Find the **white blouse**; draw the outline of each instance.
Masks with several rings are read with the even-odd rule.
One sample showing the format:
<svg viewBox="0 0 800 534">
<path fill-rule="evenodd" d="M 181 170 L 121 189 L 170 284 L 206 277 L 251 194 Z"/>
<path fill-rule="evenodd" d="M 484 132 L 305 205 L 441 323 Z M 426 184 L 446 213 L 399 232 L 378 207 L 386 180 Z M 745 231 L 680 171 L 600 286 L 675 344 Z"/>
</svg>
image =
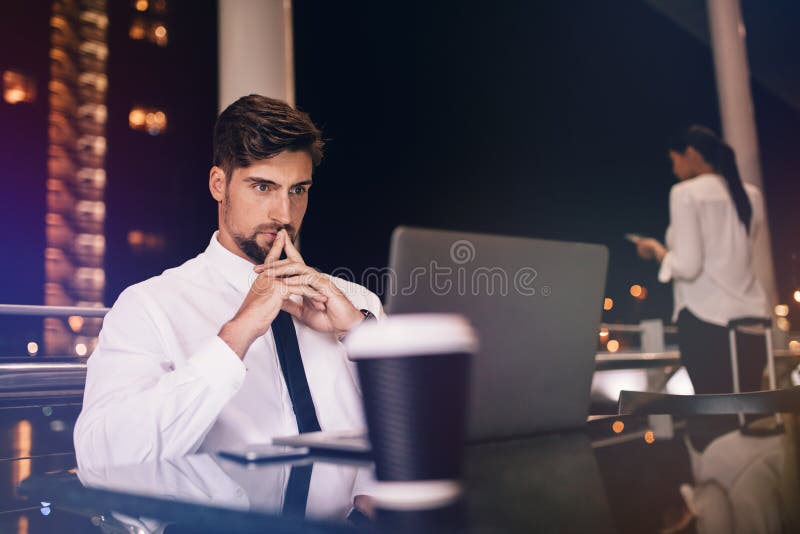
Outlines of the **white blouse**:
<svg viewBox="0 0 800 534">
<path fill-rule="evenodd" d="M 755 275 L 753 258 L 754 242 L 764 235 L 765 214 L 761 192 L 750 184 L 743 184 L 752 206 L 750 234 L 741 223 L 724 178 L 715 174 L 704 174 L 674 185 L 670 194 L 670 225 L 666 234 L 667 253 L 663 258 L 658 277 L 661 282 L 673 281 L 674 301 L 673 322 L 677 319 L 679 312 L 685 307 L 703 321 L 725 327 L 730 319 L 747 316 L 769 317 L 767 295 Z"/>
</svg>

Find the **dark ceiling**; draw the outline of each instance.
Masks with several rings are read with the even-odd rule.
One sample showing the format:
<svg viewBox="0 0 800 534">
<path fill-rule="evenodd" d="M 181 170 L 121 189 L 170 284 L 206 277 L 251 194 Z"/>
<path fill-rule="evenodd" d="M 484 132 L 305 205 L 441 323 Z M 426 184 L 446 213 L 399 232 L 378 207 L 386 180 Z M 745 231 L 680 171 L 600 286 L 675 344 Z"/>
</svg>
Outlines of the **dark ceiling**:
<svg viewBox="0 0 800 534">
<path fill-rule="evenodd" d="M 741 0 L 742 13 L 747 34 L 747 45 L 751 74 L 755 81 L 800 112 L 800 64 L 797 60 L 800 49 L 800 33 L 797 28 L 800 17 L 800 2 L 788 0 Z M 646 3 L 658 10 L 705 44 L 709 45 L 709 28 L 705 0 L 645 0 Z"/>
</svg>

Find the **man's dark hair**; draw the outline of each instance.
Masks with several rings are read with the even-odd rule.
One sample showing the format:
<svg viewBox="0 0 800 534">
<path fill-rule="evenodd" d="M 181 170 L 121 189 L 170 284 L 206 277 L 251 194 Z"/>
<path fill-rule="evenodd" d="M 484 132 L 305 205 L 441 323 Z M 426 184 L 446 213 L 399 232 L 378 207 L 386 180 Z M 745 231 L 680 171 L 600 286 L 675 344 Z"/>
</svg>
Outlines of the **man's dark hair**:
<svg viewBox="0 0 800 534">
<path fill-rule="evenodd" d="M 307 151 L 316 167 L 322 159 L 324 142 L 320 131 L 306 114 L 279 100 L 254 94 L 240 98 L 226 108 L 219 116 L 215 124 L 213 142 L 213 163 L 224 171 L 228 182 L 230 182 L 234 169 L 248 166 L 256 161 L 270 158 L 284 151 Z"/>
</svg>

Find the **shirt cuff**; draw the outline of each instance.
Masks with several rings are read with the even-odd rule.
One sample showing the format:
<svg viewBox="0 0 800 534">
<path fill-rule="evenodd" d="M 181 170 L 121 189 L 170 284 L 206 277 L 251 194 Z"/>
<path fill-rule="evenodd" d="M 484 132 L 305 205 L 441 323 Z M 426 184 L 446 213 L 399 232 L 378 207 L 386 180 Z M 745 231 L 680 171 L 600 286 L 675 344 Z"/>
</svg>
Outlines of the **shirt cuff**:
<svg viewBox="0 0 800 534">
<path fill-rule="evenodd" d="M 662 259 L 661 265 L 659 270 L 658 277 L 659 282 L 663 283 L 667 283 L 671 280 L 673 276 L 672 269 L 670 264 L 671 258 L 671 252 L 668 251 Z"/>
<path fill-rule="evenodd" d="M 218 336 L 215 336 L 189 359 L 189 365 L 193 367 L 197 373 L 201 377 L 214 389 L 230 389 L 234 393 L 240 389 L 243 383 L 246 372 L 245 365 L 235 352 Z"/>
</svg>

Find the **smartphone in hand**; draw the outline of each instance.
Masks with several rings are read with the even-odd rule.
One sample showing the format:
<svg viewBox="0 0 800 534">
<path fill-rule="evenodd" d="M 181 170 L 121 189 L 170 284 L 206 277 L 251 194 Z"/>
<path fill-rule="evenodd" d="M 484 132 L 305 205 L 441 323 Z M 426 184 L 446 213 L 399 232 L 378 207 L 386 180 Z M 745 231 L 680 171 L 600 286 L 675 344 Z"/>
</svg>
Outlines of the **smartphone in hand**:
<svg viewBox="0 0 800 534">
<path fill-rule="evenodd" d="M 625 234 L 625 239 L 633 243 L 634 244 L 638 244 L 641 240 L 645 239 L 645 236 L 639 235 L 641 234 L 632 233 L 629 233 Z"/>
</svg>

